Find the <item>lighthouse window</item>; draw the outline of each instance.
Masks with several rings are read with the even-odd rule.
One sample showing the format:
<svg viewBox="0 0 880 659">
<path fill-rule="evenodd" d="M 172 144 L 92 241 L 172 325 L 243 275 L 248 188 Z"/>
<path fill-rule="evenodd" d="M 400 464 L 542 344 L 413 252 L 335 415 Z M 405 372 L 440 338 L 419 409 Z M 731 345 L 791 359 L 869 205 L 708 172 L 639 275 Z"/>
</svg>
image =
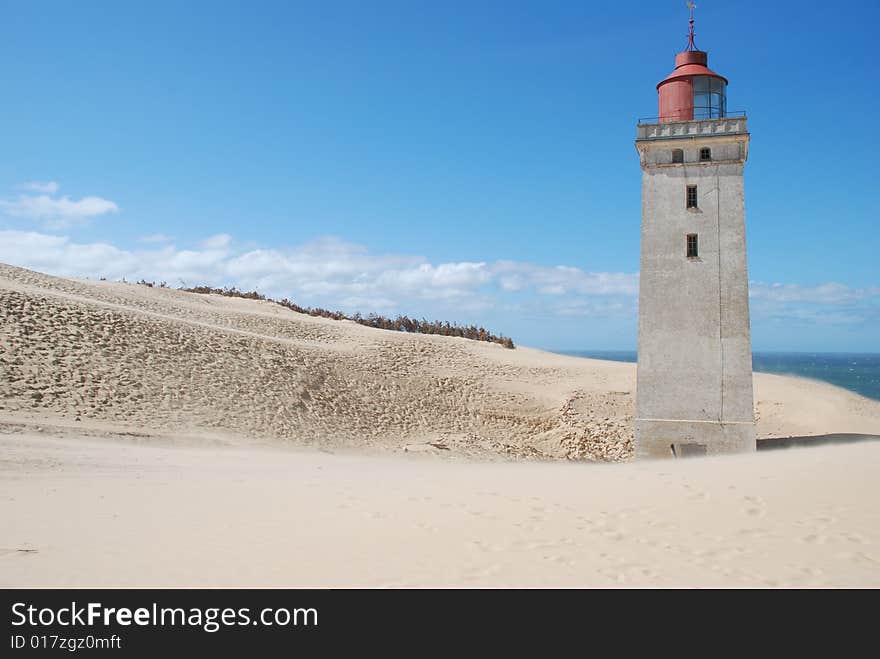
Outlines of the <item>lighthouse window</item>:
<svg viewBox="0 0 880 659">
<path fill-rule="evenodd" d="M 711 153 L 711 149 L 705 147 L 700 149 L 700 161 L 711 161 L 712 158 Z"/>
<path fill-rule="evenodd" d="M 684 154 L 682 149 L 673 149 L 672 154 L 672 163 L 683 163 L 684 159 Z"/>
<path fill-rule="evenodd" d="M 698 258 L 698 234 L 687 234 L 686 239 L 686 252 L 687 258 Z"/>
<path fill-rule="evenodd" d="M 686 195 L 686 207 L 689 209 L 694 208 L 698 208 L 697 199 L 697 185 L 688 185 Z"/>
<path fill-rule="evenodd" d="M 726 84 L 723 80 L 709 76 L 697 76 L 693 78 L 694 119 L 706 119 L 721 118 L 726 116 Z"/>
</svg>

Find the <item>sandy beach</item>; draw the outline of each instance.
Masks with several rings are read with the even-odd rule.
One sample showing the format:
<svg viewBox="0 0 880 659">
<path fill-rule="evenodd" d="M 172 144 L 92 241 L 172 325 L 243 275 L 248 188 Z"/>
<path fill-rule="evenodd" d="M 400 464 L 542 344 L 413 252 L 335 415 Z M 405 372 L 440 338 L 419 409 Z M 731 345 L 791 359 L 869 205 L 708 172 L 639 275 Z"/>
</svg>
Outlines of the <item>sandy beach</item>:
<svg viewBox="0 0 880 659">
<path fill-rule="evenodd" d="M 879 513 L 880 442 L 760 452 L 753 455 L 673 461 L 630 462 L 636 365 L 584 359 L 449 337 L 411 335 L 298 314 L 270 303 L 122 283 L 63 279 L 0 264 L 0 573 L 0 586 L 213 586 L 880 586 Z M 824 383 L 784 376 L 755 374 L 758 437 L 880 432 L 880 403 Z"/>
<path fill-rule="evenodd" d="M 14 434 L 1 436 L 3 457 L 0 475 L 0 516 L 4 520 L 0 553 L 0 584 L 7 586 L 434 586 L 673 587 L 880 586 L 879 442 L 762 452 L 753 455 L 625 464 L 495 463 L 454 462 L 426 456 L 369 456 L 274 448 L 187 448 L 145 445 L 134 439 L 110 441 Z"/>
</svg>

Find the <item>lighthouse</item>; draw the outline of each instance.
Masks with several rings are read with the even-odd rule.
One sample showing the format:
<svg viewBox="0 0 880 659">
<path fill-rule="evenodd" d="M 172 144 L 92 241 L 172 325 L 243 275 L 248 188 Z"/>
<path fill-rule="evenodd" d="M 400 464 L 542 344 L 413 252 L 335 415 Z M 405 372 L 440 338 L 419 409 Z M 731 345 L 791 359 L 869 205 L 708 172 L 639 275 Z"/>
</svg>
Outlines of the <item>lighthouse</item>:
<svg viewBox="0 0 880 659">
<path fill-rule="evenodd" d="M 708 54 L 695 46 L 693 4 L 688 2 L 691 12 L 687 48 L 675 56 L 675 69 L 658 84 L 659 117 L 638 121 L 636 145 L 642 172 L 642 205 L 635 447 L 636 457 L 678 457 L 755 451 L 755 435 L 744 206 L 744 170 L 750 138 L 745 113 L 728 111 L 728 79 L 708 68 Z"/>
</svg>

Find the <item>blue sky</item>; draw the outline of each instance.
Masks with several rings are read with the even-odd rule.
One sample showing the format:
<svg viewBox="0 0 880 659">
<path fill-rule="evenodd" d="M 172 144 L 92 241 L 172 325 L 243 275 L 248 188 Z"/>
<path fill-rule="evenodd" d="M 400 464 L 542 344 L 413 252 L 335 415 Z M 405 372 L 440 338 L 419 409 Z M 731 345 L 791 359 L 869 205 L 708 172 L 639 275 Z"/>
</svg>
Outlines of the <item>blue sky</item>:
<svg viewBox="0 0 880 659">
<path fill-rule="evenodd" d="M 674 54 L 686 45 L 687 12 L 679 1 L 633 3 L 536 2 L 71 2 L 2 2 L 4 102 L 0 108 L 0 260 L 58 274 L 235 285 L 322 306 L 477 322 L 528 345 L 556 349 L 631 349 L 636 345 L 641 173 L 633 143 L 637 118 L 656 114 L 656 83 L 672 70 Z M 876 2 L 705 2 L 697 8 L 697 45 L 709 51 L 710 67 L 729 78 L 728 108 L 748 110 L 752 143 L 745 178 L 754 348 L 880 351 L 880 278 L 876 199 L 880 134 L 872 128 L 880 97 L 874 44 L 880 9 Z"/>
</svg>

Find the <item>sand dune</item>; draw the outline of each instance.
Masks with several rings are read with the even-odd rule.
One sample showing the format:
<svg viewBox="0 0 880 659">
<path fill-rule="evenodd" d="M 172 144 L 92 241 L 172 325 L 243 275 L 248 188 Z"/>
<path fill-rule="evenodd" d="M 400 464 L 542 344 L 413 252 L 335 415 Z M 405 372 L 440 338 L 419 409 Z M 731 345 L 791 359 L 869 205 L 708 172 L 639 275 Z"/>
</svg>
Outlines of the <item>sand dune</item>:
<svg viewBox="0 0 880 659">
<path fill-rule="evenodd" d="M 0 264 L 0 424 L 105 437 L 122 434 L 230 443 L 287 442 L 302 446 L 346 447 L 364 450 L 433 452 L 452 457 L 508 457 L 622 460 L 631 456 L 635 365 L 562 356 L 521 347 L 511 351 L 497 345 L 448 337 L 416 335 L 372 329 L 351 322 L 309 317 L 267 302 L 194 294 L 133 284 L 59 278 Z M 759 437 L 847 432 L 880 434 L 880 404 L 823 383 L 758 373 L 755 378 Z"/>
</svg>

